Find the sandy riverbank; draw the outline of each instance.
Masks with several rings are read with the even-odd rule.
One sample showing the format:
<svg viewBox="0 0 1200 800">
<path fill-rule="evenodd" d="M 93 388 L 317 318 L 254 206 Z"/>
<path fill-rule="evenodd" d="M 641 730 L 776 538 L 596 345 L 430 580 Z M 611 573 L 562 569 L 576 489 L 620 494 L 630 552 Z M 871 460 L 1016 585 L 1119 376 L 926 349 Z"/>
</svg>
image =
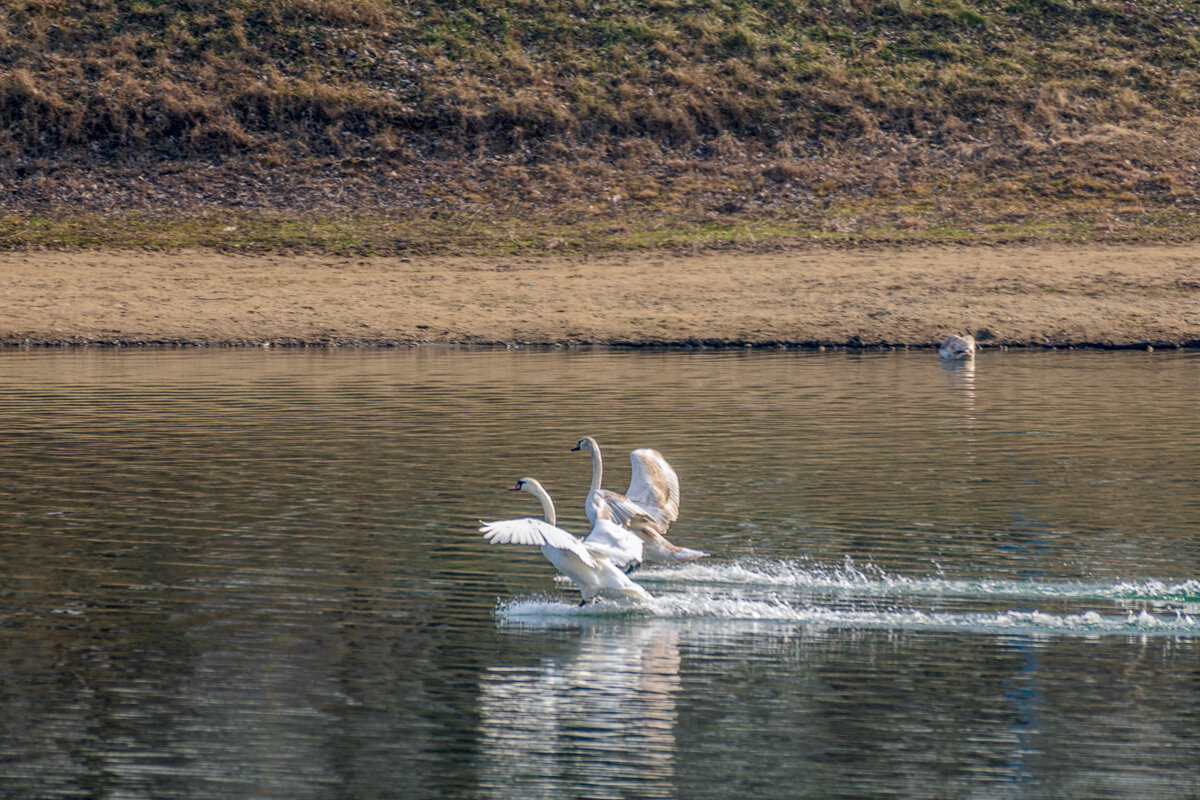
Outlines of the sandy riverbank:
<svg viewBox="0 0 1200 800">
<path fill-rule="evenodd" d="M 632 344 L 683 343 L 890 344 L 926 347 L 953 332 L 985 332 L 989 344 L 1131 346 L 1146 343 L 1200 346 L 1200 245 L 1057 246 L 992 248 L 942 247 L 921 249 L 807 250 L 762 254 L 713 253 L 693 256 L 631 254 L 588 258 L 346 258 L 322 256 L 236 256 L 212 253 L 34 252 L 0 254 L 0 344 L 165 343 L 216 345 L 309 344 L 414 345 L 424 343 Z"/>
</svg>

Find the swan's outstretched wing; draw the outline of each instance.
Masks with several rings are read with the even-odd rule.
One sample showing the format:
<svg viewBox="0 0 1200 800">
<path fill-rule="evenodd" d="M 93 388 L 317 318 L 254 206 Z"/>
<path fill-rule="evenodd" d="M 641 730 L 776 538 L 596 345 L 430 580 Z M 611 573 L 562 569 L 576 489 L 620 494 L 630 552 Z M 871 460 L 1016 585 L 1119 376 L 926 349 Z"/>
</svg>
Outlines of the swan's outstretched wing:
<svg viewBox="0 0 1200 800">
<path fill-rule="evenodd" d="M 641 538 L 630 530 L 606 519 L 602 519 L 597 521 L 591 532 L 583 540 L 584 546 L 594 553 L 599 553 L 606 557 L 620 570 L 627 572 L 640 566 L 643 559 L 643 544 Z"/>
<path fill-rule="evenodd" d="M 632 467 L 630 484 L 626 494 L 629 500 L 640 506 L 665 530 L 678 518 L 680 498 L 679 480 L 674 470 L 658 451 L 642 447 L 631 452 L 630 457 Z"/>
<path fill-rule="evenodd" d="M 610 490 L 600 489 L 589 494 L 588 501 L 588 517 L 594 524 L 600 521 L 611 520 L 619 525 L 628 526 L 633 518 L 640 515 L 653 519 L 649 511 L 633 501 L 625 495 Z"/>
<path fill-rule="evenodd" d="M 593 556 L 578 538 L 567 531 L 535 518 L 522 518 L 485 523 L 479 529 L 487 541 L 494 544 L 515 544 L 552 547 L 573 552 L 589 567 L 595 568 L 597 564 Z"/>
</svg>

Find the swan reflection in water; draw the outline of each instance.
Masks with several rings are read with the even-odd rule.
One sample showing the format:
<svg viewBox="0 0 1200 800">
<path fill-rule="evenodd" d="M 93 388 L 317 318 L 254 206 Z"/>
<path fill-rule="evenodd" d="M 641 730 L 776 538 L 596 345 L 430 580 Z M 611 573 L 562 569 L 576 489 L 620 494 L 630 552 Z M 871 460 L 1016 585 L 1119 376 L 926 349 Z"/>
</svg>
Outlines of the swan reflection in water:
<svg viewBox="0 0 1200 800">
<path fill-rule="evenodd" d="M 956 360 L 942 359 L 941 365 L 948 378 L 950 391 L 956 404 L 961 406 L 961 410 L 948 411 L 956 416 L 961 413 L 961 423 L 954 426 L 963 437 L 960 450 L 964 460 L 962 467 L 967 473 L 973 473 L 977 465 L 976 452 L 976 362 L 974 358 Z"/>
<path fill-rule="evenodd" d="M 973 358 L 966 360 L 943 360 L 941 364 L 943 370 L 948 376 L 951 389 L 960 394 L 965 402 L 965 406 L 973 412 L 975 403 L 975 390 L 976 362 Z"/>
<path fill-rule="evenodd" d="M 582 630 L 572 648 L 544 657 L 538 665 L 521 667 L 493 666 L 483 675 L 480 700 L 481 732 L 481 787 L 492 797 L 558 797 L 565 787 L 587 787 L 588 797 L 667 797 L 675 795 L 676 695 L 680 687 L 679 629 L 666 623 L 634 627 L 617 623 Z"/>
</svg>

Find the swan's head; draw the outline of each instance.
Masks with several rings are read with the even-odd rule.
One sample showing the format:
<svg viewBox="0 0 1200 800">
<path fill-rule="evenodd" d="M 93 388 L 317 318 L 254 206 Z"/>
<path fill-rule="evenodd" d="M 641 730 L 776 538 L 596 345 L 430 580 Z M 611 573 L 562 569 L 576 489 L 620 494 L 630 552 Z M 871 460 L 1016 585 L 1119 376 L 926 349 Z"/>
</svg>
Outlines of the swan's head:
<svg viewBox="0 0 1200 800">
<path fill-rule="evenodd" d="M 509 488 L 509 491 L 525 491 L 535 495 L 537 489 L 541 488 L 540 483 L 535 479 L 526 477 L 518 480 L 514 485 Z"/>
<path fill-rule="evenodd" d="M 579 440 L 575 446 L 570 449 L 573 451 L 578 451 L 582 450 L 588 452 L 594 452 L 597 444 L 594 438 L 590 437 L 584 437 Z"/>
</svg>

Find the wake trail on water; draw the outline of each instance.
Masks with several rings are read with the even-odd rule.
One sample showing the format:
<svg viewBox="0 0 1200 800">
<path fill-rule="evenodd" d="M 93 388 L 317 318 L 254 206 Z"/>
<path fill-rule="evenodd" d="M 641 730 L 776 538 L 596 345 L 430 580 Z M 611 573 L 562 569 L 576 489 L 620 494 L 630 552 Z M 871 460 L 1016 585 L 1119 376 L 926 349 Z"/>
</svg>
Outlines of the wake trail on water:
<svg viewBox="0 0 1200 800">
<path fill-rule="evenodd" d="M 650 602 L 630 603 L 602 599 L 582 606 L 551 597 L 520 598 L 500 602 L 494 612 L 499 624 L 527 627 L 586 625 L 598 620 L 647 619 L 775 622 L 797 624 L 823 629 L 892 629 L 1061 634 L 1200 634 L 1200 580 L 1172 581 L 1145 579 L 1104 582 L 1003 579 L 957 579 L 939 575 L 915 577 L 889 574 L 873 565 L 858 567 L 848 560 L 840 567 L 826 567 L 798 561 L 765 559 L 727 562 L 697 562 L 679 566 L 643 568 L 632 576 L 654 595 Z M 992 608 L 952 610 L 910 607 L 917 603 L 934 606 L 941 599 L 984 606 L 1007 600 L 1045 600 L 1058 608 L 1054 611 L 1034 609 L 1009 610 Z M 1099 610 L 1081 606 L 1088 601 L 1099 601 L 1109 607 Z M 1139 608 L 1119 607 L 1138 602 Z"/>
<path fill-rule="evenodd" d="M 546 598 L 522 598 L 501 602 L 494 612 L 500 624 L 524 627 L 583 626 L 602 620 L 664 619 L 793 623 L 820 629 L 867 629 L 956 630 L 980 633 L 1027 633 L 1100 635 L 1114 634 L 1200 635 L 1200 618 L 1187 613 L 1153 614 L 1145 610 L 1106 615 L 1090 609 L 1076 613 L 1050 613 L 1039 611 L 959 612 L 924 611 L 915 609 L 881 610 L 859 610 L 797 605 L 782 599 L 721 598 L 685 594 L 657 597 L 648 603 L 628 604 L 604 600 L 583 606 Z"/>
<path fill-rule="evenodd" d="M 1174 582 L 1151 579 L 1100 582 L 1021 579 L 954 579 L 939 575 L 916 577 L 890 574 L 872 565 L 857 567 L 850 561 L 839 567 L 827 567 L 786 560 L 749 560 L 723 563 L 694 562 L 676 567 L 654 567 L 636 572 L 633 576 L 637 581 L 650 585 L 703 585 L 780 588 L 844 593 L 862 596 L 895 597 L 966 597 L 1142 600 L 1165 602 L 1200 602 L 1200 578 Z"/>
</svg>

